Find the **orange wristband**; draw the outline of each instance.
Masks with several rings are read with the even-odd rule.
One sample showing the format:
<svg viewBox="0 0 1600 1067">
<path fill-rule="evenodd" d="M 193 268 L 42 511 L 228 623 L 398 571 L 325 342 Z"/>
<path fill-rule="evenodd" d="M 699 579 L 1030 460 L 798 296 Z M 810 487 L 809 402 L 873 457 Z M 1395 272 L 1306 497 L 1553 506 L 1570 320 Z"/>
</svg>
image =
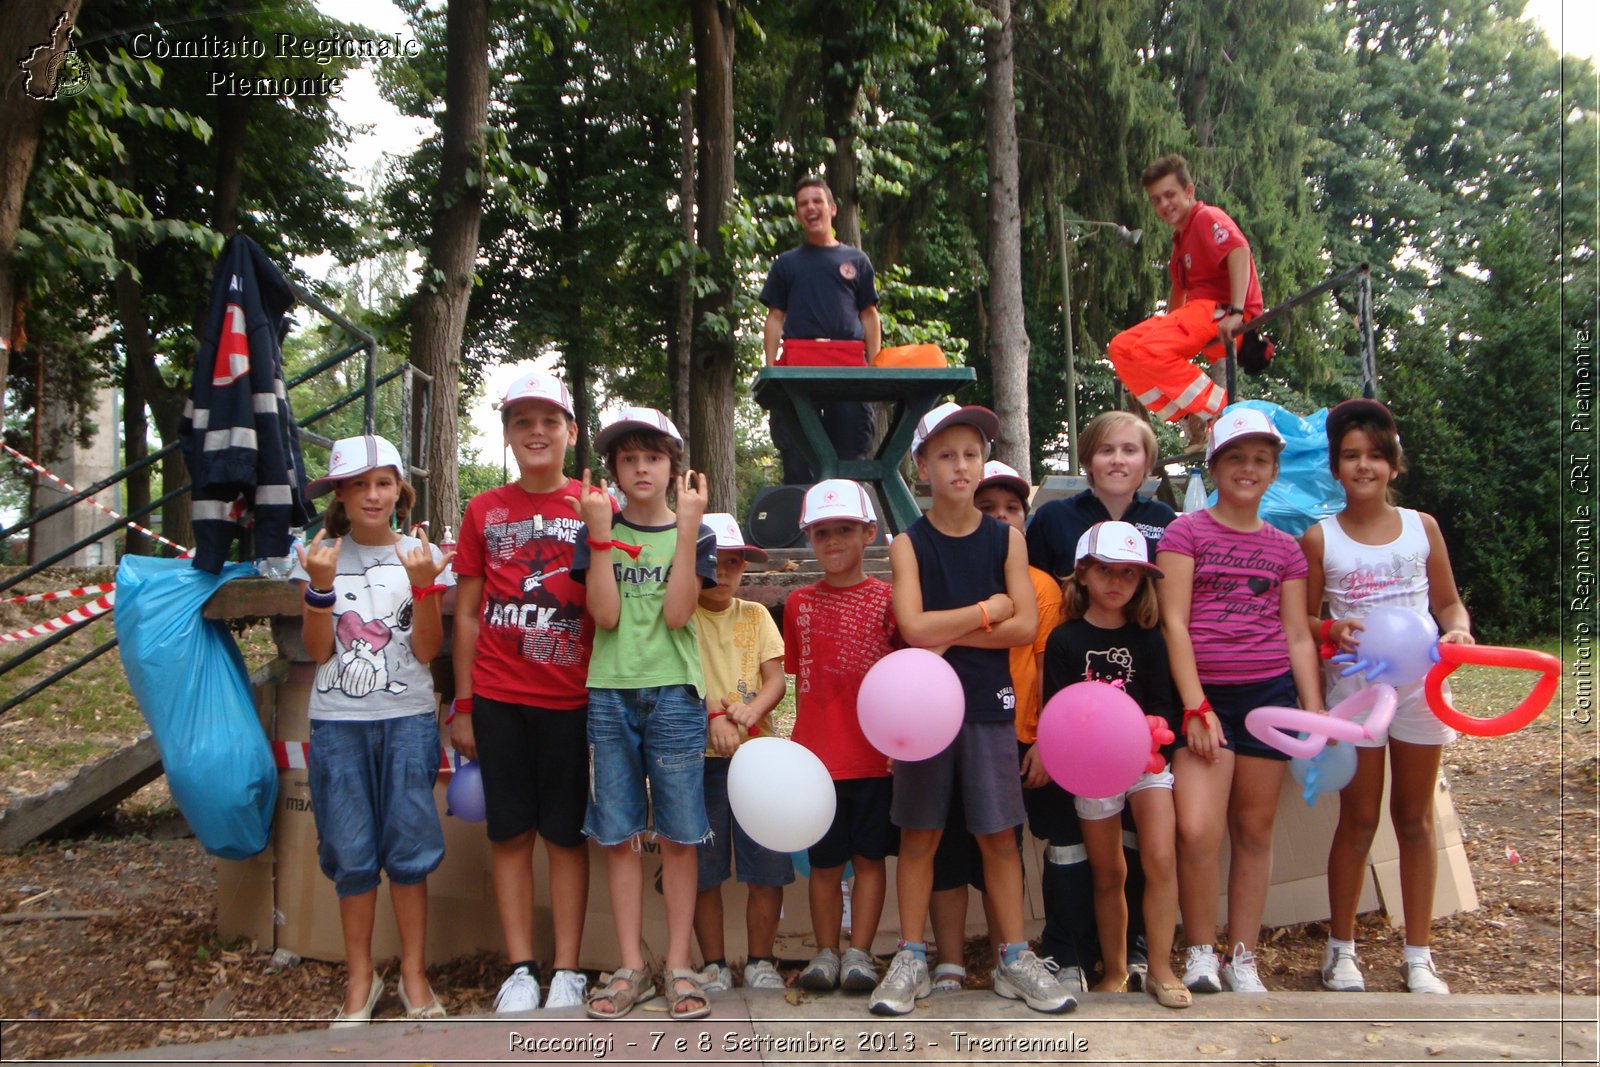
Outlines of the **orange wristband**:
<svg viewBox="0 0 1600 1067">
<path fill-rule="evenodd" d="M 992 632 L 992 626 L 987 608 L 985 602 L 979 602 L 977 606 L 979 607 L 982 619 L 982 629 L 986 632 Z"/>
</svg>

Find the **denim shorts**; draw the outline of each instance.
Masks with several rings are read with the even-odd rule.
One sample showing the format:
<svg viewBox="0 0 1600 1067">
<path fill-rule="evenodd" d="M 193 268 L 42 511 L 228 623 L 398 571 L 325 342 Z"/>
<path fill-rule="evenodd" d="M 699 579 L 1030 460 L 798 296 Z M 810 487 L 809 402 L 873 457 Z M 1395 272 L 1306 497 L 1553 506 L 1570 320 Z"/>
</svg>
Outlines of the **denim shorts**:
<svg viewBox="0 0 1600 1067">
<path fill-rule="evenodd" d="M 408 886 L 422 882 L 443 860 L 444 842 L 433 790 L 441 763 L 441 744 L 435 714 L 428 712 L 374 721 L 312 720 L 308 772 L 320 867 L 342 898 L 359 895 L 377 889 L 380 871 L 386 873 L 392 885 Z"/>
<path fill-rule="evenodd" d="M 736 871 L 738 883 L 779 888 L 794 881 L 794 868 L 789 854 L 775 851 L 758 844 L 740 827 L 731 810 L 727 787 L 730 758 L 706 757 L 704 764 L 704 797 L 712 837 L 698 844 L 698 891 L 703 892 L 718 888 Z"/>
<path fill-rule="evenodd" d="M 679 844 L 697 844 L 710 836 L 704 796 L 703 767 L 707 733 L 706 707 L 691 686 L 677 685 L 638 689 L 592 689 L 590 695 L 587 735 L 590 783 L 583 832 L 603 846 L 616 846 L 650 829 L 660 838 Z"/>
</svg>

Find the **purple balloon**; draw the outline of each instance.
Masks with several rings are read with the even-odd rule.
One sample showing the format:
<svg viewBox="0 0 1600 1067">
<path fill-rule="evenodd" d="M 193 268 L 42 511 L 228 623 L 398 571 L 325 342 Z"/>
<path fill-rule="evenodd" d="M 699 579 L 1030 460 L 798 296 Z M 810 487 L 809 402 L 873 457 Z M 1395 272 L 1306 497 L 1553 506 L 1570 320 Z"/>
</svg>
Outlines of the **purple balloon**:
<svg viewBox="0 0 1600 1067">
<path fill-rule="evenodd" d="M 1363 674 L 1369 682 L 1380 682 L 1394 687 L 1420 682 L 1438 660 L 1437 646 L 1438 634 L 1436 625 L 1430 617 L 1402 607 L 1379 607 L 1362 618 L 1363 628 L 1355 633 L 1356 652 L 1334 657 L 1337 661 L 1350 663 L 1343 675 Z"/>
<path fill-rule="evenodd" d="M 1050 778 L 1069 792 L 1089 799 L 1120 795 L 1135 784 L 1144 770 L 1151 750 L 1151 732 L 1143 712 L 1132 698 L 1114 685 L 1088 680 L 1062 689 L 1046 703 L 1039 721 L 1037 747 Z"/>
<path fill-rule="evenodd" d="M 461 762 L 458 753 L 455 757 L 455 768 L 446 791 L 447 813 L 469 822 L 482 822 L 486 820 L 486 804 L 480 767 L 477 761 Z"/>
<path fill-rule="evenodd" d="M 959 676 L 942 657 L 926 649 L 908 648 L 889 653 L 870 668 L 858 689 L 858 716 L 865 737 L 878 751 L 896 760 L 915 762 L 932 758 L 948 747 L 960 731 L 965 711 L 965 699 Z"/>
</svg>

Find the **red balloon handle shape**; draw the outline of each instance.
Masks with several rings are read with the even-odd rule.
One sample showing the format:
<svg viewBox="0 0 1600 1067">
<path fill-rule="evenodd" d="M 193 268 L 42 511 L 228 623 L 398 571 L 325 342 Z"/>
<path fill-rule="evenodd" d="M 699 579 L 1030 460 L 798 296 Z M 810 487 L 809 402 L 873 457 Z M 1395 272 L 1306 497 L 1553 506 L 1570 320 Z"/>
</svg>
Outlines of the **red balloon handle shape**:
<svg viewBox="0 0 1600 1067">
<path fill-rule="evenodd" d="M 1161 746 L 1175 742 L 1175 735 L 1165 718 L 1159 716 L 1145 715 L 1151 737 L 1151 753 L 1145 767 L 1145 773 L 1158 774 L 1166 767 L 1166 761 L 1160 752 Z"/>
<path fill-rule="evenodd" d="M 1246 726 L 1250 733 L 1263 742 L 1295 758 L 1312 759 L 1323 749 L 1329 739 L 1350 742 L 1366 739 L 1366 732 L 1360 724 L 1333 716 L 1278 706 L 1262 706 L 1246 715 Z M 1296 732 L 1306 732 L 1306 738 L 1295 737 Z"/>
<path fill-rule="evenodd" d="M 1442 644 L 1438 646 L 1440 660 L 1425 677 L 1425 693 L 1428 706 L 1443 723 L 1462 733 L 1485 737 L 1502 736 L 1528 726 L 1547 706 L 1560 685 L 1561 663 L 1555 656 L 1533 650 L 1480 645 Z M 1453 707 L 1442 692 L 1445 681 L 1456 668 L 1464 664 L 1531 670 L 1543 672 L 1528 696 L 1511 710 L 1490 718 L 1480 718 L 1464 714 Z"/>
</svg>

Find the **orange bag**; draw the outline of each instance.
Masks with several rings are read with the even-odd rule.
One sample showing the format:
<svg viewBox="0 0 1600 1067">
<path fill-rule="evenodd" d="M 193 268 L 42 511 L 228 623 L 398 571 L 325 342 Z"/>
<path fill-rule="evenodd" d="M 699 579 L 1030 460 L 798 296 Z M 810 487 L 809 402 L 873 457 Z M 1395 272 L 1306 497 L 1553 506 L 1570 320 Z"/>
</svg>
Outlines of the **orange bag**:
<svg viewBox="0 0 1600 1067">
<path fill-rule="evenodd" d="M 947 361 L 940 346 L 933 344 L 909 344 L 882 348 L 871 362 L 874 367 L 898 368 L 907 367 L 922 367 L 943 368 L 947 366 Z"/>
</svg>

